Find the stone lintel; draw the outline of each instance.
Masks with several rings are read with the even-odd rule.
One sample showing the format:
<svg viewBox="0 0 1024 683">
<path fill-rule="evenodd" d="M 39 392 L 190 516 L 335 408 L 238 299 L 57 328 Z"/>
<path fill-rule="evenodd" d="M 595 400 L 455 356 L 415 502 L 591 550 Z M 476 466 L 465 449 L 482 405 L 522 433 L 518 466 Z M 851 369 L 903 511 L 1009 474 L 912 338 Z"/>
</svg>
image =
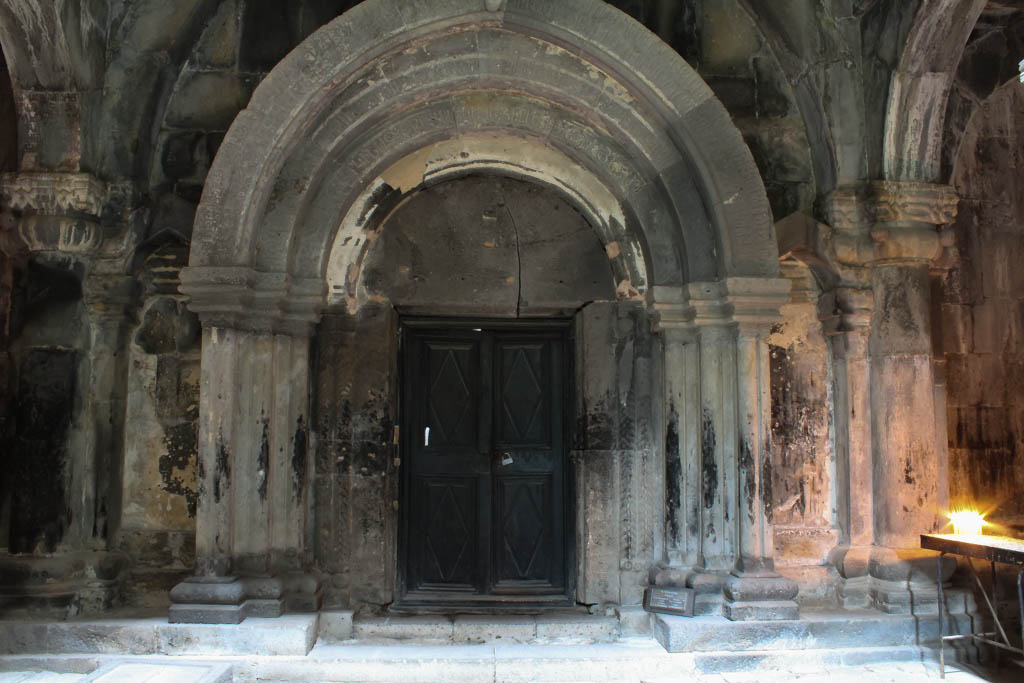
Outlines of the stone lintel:
<svg viewBox="0 0 1024 683">
<path fill-rule="evenodd" d="M 324 305 L 326 286 L 322 279 L 295 279 L 284 273 L 262 273 L 247 267 L 188 267 L 181 271 L 181 292 L 190 297 L 189 307 L 198 314 L 204 327 L 221 327 L 261 333 L 281 334 L 297 337 L 309 337 Z"/>
</svg>

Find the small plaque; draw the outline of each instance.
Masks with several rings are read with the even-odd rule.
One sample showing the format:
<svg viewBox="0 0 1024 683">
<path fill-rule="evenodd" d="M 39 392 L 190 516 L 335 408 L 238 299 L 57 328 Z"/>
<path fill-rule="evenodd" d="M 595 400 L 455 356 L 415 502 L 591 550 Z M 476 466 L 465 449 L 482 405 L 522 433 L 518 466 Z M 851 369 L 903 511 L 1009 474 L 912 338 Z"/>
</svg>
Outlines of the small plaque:
<svg viewBox="0 0 1024 683">
<path fill-rule="evenodd" d="M 645 590 L 643 605 L 646 610 L 650 612 L 692 617 L 694 612 L 694 590 L 689 588 L 665 587 L 650 587 Z"/>
</svg>

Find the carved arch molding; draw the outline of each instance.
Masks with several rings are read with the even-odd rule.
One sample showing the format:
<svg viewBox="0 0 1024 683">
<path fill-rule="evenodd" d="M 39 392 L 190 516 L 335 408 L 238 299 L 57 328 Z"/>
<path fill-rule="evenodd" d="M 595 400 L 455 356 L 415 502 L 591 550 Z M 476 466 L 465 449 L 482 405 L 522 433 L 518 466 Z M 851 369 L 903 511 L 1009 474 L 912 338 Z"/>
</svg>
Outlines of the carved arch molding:
<svg viewBox="0 0 1024 683">
<path fill-rule="evenodd" d="M 740 473 L 728 485 L 759 497 L 758 463 L 767 444 L 767 394 L 757 367 L 767 356 L 741 340 L 758 340 L 786 297 L 788 282 L 778 280 L 778 249 L 762 180 L 738 130 L 706 84 L 671 48 L 626 15 L 599 0 L 367 0 L 314 33 L 274 68 L 233 123 L 210 170 L 196 218 L 189 267 L 182 272 L 182 288 L 204 325 L 200 419 L 200 499 L 197 528 L 197 577 L 299 572 L 307 554 L 309 337 L 324 305 L 345 293 L 345 281 L 363 257 L 347 238 L 376 227 L 372 216 L 388 193 L 407 193 L 444 176 L 484 169 L 553 186 L 584 212 L 607 247 L 619 297 L 647 300 L 658 328 L 686 335 L 704 325 L 714 326 L 717 355 L 723 329 L 733 338 L 725 365 L 743 368 L 727 377 L 726 397 L 707 397 L 724 432 L 716 457 L 734 459 L 740 441 L 750 482 Z M 750 518 L 726 553 L 756 564 L 766 537 L 761 502 L 732 496 L 730 503 Z M 212 601 L 209 587 L 233 584 L 196 580 L 172 591 L 177 618 L 202 620 L 202 612 L 187 605 Z M 234 588 L 241 606 L 252 591 Z"/>
</svg>

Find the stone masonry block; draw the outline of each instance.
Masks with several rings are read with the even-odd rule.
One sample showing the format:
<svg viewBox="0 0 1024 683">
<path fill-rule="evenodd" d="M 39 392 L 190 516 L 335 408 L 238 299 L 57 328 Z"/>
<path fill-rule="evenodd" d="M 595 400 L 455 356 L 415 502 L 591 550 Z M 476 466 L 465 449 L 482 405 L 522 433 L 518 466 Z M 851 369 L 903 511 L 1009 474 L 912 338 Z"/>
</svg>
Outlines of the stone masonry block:
<svg viewBox="0 0 1024 683">
<path fill-rule="evenodd" d="M 973 330 L 973 318 L 971 309 L 965 305 L 950 303 L 942 303 L 941 310 L 942 347 L 948 358 L 950 354 L 962 354 L 966 352 L 972 342 Z"/>
</svg>

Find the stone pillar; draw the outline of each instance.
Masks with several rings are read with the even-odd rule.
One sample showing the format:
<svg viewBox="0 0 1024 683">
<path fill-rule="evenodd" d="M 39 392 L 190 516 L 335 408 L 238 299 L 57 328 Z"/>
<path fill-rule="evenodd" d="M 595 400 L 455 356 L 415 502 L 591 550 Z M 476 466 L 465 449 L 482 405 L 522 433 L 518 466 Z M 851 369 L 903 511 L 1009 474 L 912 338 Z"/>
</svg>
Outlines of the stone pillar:
<svg viewBox="0 0 1024 683">
<path fill-rule="evenodd" d="M 840 432 L 846 435 L 840 453 L 849 467 L 850 502 L 846 510 L 850 544 L 859 548 L 841 548 L 832 556 L 841 574 L 849 581 L 867 575 L 867 600 L 885 612 L 906 612 L 936 603 L 934 554 L 919 549 L 919 537 L 944 525 L 942 503 L 946 500 L 937 431 L 937 412 L 932 350 L 930 270 L 941 254 L 940 228 L 955 218 L 957 196 L 951 187 L 920 183 L 883 181 L 836 192 L 829 202 L 835 231 L 834 260 L 843 280 L 870 289 L 873 305 L 867 326 L 868 412 L 864 414 L 864 399 L 850 379 L 863 377 L 859 359 L 863 354 L 865 324 L 839 323 L 858 330 L 833 348 L 845 353 L 835 375 L 847 383 L 843 418 L 850 417 Z M 862 458 L 864 434 L 871 433 L 870 487 L 858 486 L 857 478 L 868 479 Z M 837 310 L 859 308 L 849 292 L 837 291 Z M 866 556 L 862 544 L 868 537 L 863 520 L 870 514 L 872 548 Z M 861 296 L 861 309 L 867 309 L 867 294 Z M 942 571 L 951 573 L 955 565 L 952 561 Z"/>
<path fill-rule="evenodd" d="M 286 277 L 261 274 L 242 268 L 190 268 L 182 271 L 182 290 L 192 298 L 190 305 L 204 323 L 200 397 L 199 468 L 195 575 L 172 589 L 171 622 L 238 623 L 247 616 L 277 616 L 286 610 L 317 610 L 321 599 L 320 582 L 309 570 L 309 476 L 309 340 L 324 293 L 320 282 L 293 282 Z"/>
<path fill-rule="evenodd" d="M 69 438 L 71 452 L 77 454 L 73 461 L 70 498 L 72 507 L 77 513 L 67 538 L 83 547 L 104 549 L 119 527 L 121 504 L 121 463 L 127 366 L 126 339 L 128 324 L 127 311 L 134 301 L 135 279 L 122 274 L 120 261 L 106 262 L 92 263 L 83 283 L 83 300 L 86 311 L 87 338 L 79 371 L 81 398 L 77 403 Z"/>
<path fill-rule="evenodd" d="M 737 548 L 735 566 L 725 584 L 725 616 L 735 620 L 794 619 L 798 617 L 798 608 L 794 600 L 798 590 L 795 583 L 774 572 L 774 536 L 772 526 L 773 502 L 771 494 L 771 453 L 770 358 L 767 340 L 772 326 L 780 320 L 779 308 L 788 301 L 789 280 L 747 279 L 732 278 L 727 282 L 733 320 L 737 323 L 737 382 L 736 401 L 739 423 L 738 457 L 735 462 L 738 508 L 735 514 L 737 529 Z"/>
<path fill-rule="evenodd" d="M 99 221 L 110 192 L 106 184 L 87 173 L 36 171 L 4 174 L 2 184 L 4 202 L 15 218 L 16 241 L 32 260 L 64 272 L 80 284 L 82 336 L 65 342 L 78 356 L 71 421 L 66 436 L 68 459 L 63 491 L 65 507 L 75 513 L 67 514 L 56 554 L 31 557 L 33 575 L 47 578 L 38 585 L 30 582 L 12 588 L 31 602 L 37 599 L 49 606 L 52 595 L 68 596 L 67 615 L 73 615 L 107 609 L 119 601 L 119 578 L 127 558 L 108 549 L 119 525 L 122 427 L 124 414 L 126 358 L 124 352 L 129 309 L 134 299 L 134 279 L 126 275 L 125 241 L 105 231 Z"/>
</svg>

